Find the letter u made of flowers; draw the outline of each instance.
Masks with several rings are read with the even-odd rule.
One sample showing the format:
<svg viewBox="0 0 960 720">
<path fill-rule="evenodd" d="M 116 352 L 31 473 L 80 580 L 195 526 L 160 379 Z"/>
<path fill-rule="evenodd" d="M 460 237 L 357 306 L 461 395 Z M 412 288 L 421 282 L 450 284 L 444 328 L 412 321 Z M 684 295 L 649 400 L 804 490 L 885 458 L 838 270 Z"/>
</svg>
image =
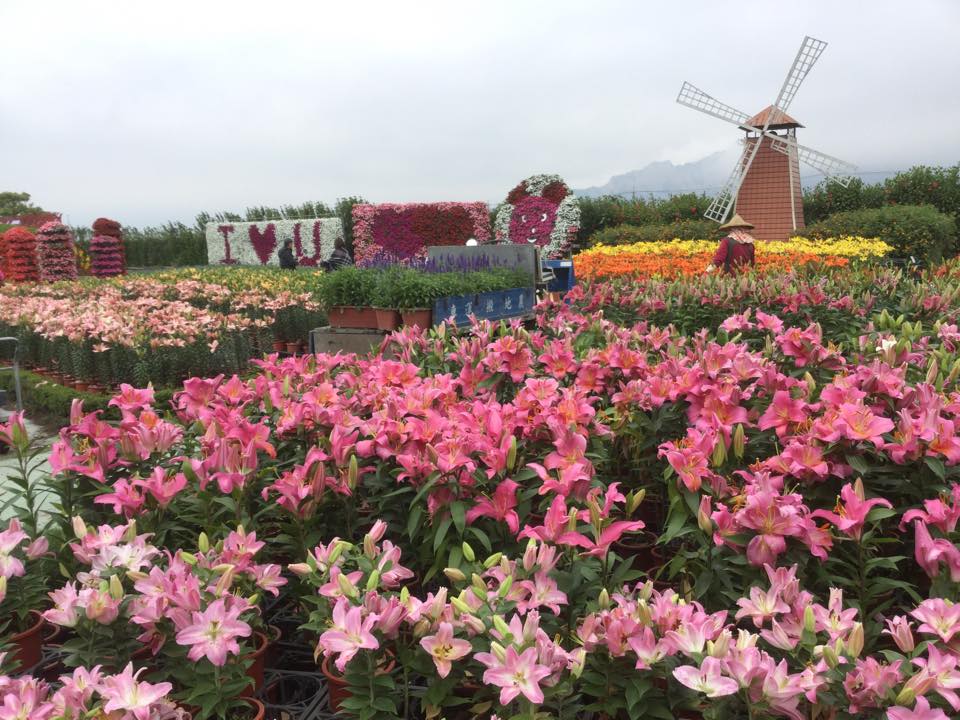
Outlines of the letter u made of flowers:
<svg viewBox="0 0 960 720">
<path fill-rule="evenodd" d="M 509 242 L 521 244 L 533 244 L 541 247 L 543 257 L 551 259 L 568 256 L 579 229 L 581 216 L 578 200 L 563 180 L 558 175 L 534 175 L 524 180 L 509 192 L 504 203 L 498 208 L 495 221 L 495 237 L 497 242 Z"/>
</svg>

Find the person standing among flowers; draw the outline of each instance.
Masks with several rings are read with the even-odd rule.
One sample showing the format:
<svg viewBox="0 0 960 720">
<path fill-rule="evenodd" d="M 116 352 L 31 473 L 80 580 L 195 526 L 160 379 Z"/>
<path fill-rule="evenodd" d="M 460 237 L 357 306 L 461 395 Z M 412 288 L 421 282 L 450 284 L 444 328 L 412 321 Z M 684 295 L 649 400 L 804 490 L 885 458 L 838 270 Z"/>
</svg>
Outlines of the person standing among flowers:
<svg viewBox="0 0 960 720">
<path fill-rule="evenodd" d="M 287 239 L 278 253 L 279 262 L 282 269 L 296 270 L 297 266 L 297 262 L 292 249 L 292 240 Z"/>
<path fill-rule="evenodd" d="M 730 232 L 722 239 L 711 264 L 707 269 L 708 273 L 720 268 L 727 274 L 731 274 L 747 267 L 752 268 L 755 264 L 755 238 L 748 232 L 755 227 L 743 219 L 738 213 L 731 220 L 719 228 Z"/>
</svg>

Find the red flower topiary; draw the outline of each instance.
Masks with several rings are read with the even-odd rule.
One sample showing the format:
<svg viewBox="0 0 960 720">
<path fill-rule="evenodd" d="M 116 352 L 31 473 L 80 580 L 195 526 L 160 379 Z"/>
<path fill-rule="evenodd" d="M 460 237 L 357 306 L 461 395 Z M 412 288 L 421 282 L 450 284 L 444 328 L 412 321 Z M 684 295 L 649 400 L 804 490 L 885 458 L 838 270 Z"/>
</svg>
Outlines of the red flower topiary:
<svg viewBox="0 0 960 720">
<path fill-rule="evenodd" d="M 39 280 L 39 271 L 37 262 L 36 239 L 32 232 L 20 227 L 14 227 L 4 232 L 4 239 L 6 246 L 6 252 L 7 276 L 9 280 L 16 282 L 35 281 Z"/>
<path fill-rule="evenodd" d="M 104 218 L 98 218 L 93 224 L 94 236 L 90 242 L 91 272 L 95 277 L 107 277 L 126 274 L 125 255 L 120 222 Z"/>
</svg>

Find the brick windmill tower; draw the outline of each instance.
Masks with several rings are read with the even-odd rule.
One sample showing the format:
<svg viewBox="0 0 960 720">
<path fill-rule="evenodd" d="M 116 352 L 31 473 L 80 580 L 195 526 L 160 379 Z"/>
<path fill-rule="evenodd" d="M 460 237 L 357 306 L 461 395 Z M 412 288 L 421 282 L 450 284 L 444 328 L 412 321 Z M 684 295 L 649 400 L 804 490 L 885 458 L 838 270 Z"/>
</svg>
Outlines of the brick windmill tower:
<svg viewBox="0 0 960 720">
<path fill-rule="evenodd" d="M 818 170 L 831 180 L 847 186 L 856 167 L 839 159 L 798 144 L 795 131 L 803 126 L 786 113 L 800 85 L 826 46 L 826 42 L 806 36 L 774 103 L 752 117 L 718 101 L 686 81 L 683 85 L 676 102 L 734 124 L 745 132 L 742 153 L 730 176 L 705 213 L 707 218 L 724 223 L 733 209 L 756 227 L 753 233 L 759 240 L 786 240 L 804 228 L 802 197 L 798 164 L 802 162 Z"/>
</svg>

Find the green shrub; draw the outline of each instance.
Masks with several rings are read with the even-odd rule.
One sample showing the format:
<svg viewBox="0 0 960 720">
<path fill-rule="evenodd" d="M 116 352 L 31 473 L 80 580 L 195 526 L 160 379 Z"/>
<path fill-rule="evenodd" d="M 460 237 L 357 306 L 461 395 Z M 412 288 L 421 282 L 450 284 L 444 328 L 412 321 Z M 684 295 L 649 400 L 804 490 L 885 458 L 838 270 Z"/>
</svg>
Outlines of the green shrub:
<svg viewBox="0 0 960 720">
<path fill-rule="evenodd" d="M 814 224 L 837 212 L 879 208 L 885 205 L 884 187 L 879 184 L 866 184 L 861 178 L 853 178 L 847 187 L 827 180 L 822 181 L 813 188 L 805 192 L 803 200 L 804 217 L 807 224 Z"/>
<path fill-rule="evenodd" d="M 202 229 L 187 226 L 182 223 L 168 223 L 161 227 L 134 228 L 123 227 L 127 267 L 150 267 L 204 265 L 207 263 L 207 251 L 205 235 Z"/>
<path fill-rule="evenodd" d="M 929 205 L 919 206 L 897 205 L 873 209 L 858 210 L 836 213 L 806 228 L 804 235 L 814 238 L 849 236 L 877 237 L 894 247 L 893 257 L 904 258 L 913 257 L 935 263 L 954 250 L 957 229 L 954 219 Z"/>
<path fill-rule="evenodd" d="M 702 215 L 711 202 L 711 198 L 705 194 L 695 193 L 686 193 L 665 198 L 643 197 L 628 198 L 611 195 L 593 198 L 585 197 L 578 198 L 581 211 L 581 225 L 577 241 L 577 249 L 587 247 L 587 240 L 597 232 L 606 228 L 625 224 L 638 226 L 643 225 L 661 225 L 693 220 L 703 221 Z"/>
<path fill-rule="evenodd" d="M 588 239 L 587 246 L 593 246 L 598 244 L 611 245 L 622 245 L 640 242 L 651 242 L 672 240 L 677 238 L 687 240 L 720 238 L 721 233 L 717 223 L 707 220 L 684 220 L 676 223 L 664 224 L 630 225 L 626 224 L 609 227 L 596 233 Z"/>
</svg>

